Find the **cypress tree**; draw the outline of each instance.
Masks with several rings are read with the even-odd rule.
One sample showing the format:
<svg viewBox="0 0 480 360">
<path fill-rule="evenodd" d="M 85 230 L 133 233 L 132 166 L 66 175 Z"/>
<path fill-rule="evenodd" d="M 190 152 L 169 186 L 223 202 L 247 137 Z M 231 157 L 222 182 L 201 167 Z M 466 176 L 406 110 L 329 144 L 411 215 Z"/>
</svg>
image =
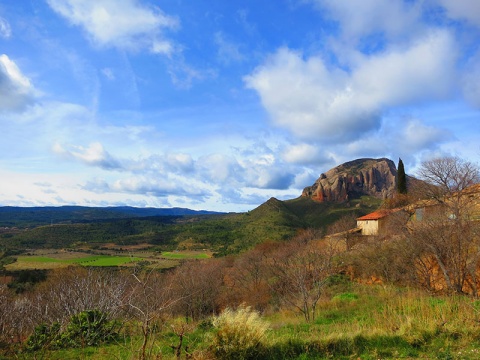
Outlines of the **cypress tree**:
<svg viewBox="0 0 480 360">
<path fill-rule="evenodd" d="M 407 194 L 407 187 L 406 176 L 403 161 L 399 158 L 397 173 L 397 192 L 400 194 Z"/>
</svg>

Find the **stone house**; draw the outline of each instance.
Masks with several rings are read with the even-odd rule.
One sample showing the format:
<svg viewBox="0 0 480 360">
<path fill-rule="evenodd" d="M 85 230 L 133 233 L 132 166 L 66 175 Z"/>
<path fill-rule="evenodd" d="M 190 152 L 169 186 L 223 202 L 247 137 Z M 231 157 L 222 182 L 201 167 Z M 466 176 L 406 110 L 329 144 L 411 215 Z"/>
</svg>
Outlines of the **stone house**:
<svg viewBox="0 0 480 360">
<path fill-rule="evenodd" d="M 387 229 L 387 220 L 390 214 L 396 211 L 387 209 L 381 209 L 361 217 L 357 219 L 357 228 L 361 229 L 361 235 L 377 235 L 385 233 Z"/>
</svg>

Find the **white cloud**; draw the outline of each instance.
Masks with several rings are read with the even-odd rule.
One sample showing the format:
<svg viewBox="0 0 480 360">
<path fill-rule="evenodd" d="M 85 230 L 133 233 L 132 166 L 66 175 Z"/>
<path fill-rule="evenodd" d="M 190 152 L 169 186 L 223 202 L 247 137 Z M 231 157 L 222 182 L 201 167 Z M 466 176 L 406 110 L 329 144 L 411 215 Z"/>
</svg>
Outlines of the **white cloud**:
<svg viewBox="0 0 480 360">
<path fill-rule="evenodd" d="M 302 143 L 300 144 L 292 145 L 286 148 L 286 149 L 283 153 L 283 158 L 286 162 L 296 164 L 308 165 L 315 164 L 319 164 L 331 161 L 329 157 L 321 152 L 319 148 L 310 144 Z"/>
<path fill-rule="evenodd" d="M 223 183 L 229 181 L 234 181 L 239 172 L 240 166 L 237 161 L 233 158 L 222 154 L 210 154 L 212 155 L 203 156 L 198 159 L 197 164 L 197 169 L 209 182 L 213 182 L 218 184 Z"/>
<path fill-rule="evenodd" d="M 462 78 L 463 92 L 466 99 L 469 103 L 478 108 L 480 108 L 480 52 L 477 52 L 469 61 L 467 64 Z"/>
<path fill-rule="evenodd" d="M 390 107 L 410 104 L 433 99 L 443 99 L 455 89 L 455 65 L 457 50 L 452 36 L 447 31 L 436 31 L 429 34 L 407 47 L 392 47 L 381 53 L 369 56 L 360 54 L 350 63 L 351 71 L 329 66 L 320 56 L 313 56 L 304 60 L 300 54 L 285 48 L 280 49 L 250 75 L 245 78 L 246 85 L 257 91 L 264 106 L 270 114 L 274 123 L 289 130 L 295 135 L 305 139 L 316 139 L 332 142 L 343 142 L 351 140 L 380 128 L 382 112 Z"/>
<path fill-rule="evenodd" d="M 408 119 L 402 118 L 390 118 L 384 121 L 381 128 L 378 132 L 352 142 L 340 149 L 333 149 L 338 153 L 343 153 L 343 161 L 358 157 L 381 157 L 385 156 L 394 158 L 399 157 L 414 164 L 415 158 L 425 151 L 431 151 L 440 149 L 442 145 L 454 139 L 452 133 L 447 130 L 426 124 L 418 119 L 412 118 Z"/>
<path fill-rule="evenodd" d="M 7 55 L 3 54 L 0 57 L 0 110 L 13 110 L 13 111 L 25 109 L 27 105 L 31 104 L 34 99 L 34 88 L 30 81 L 20 70 L 14 61 L 12 61 Z"/>
<path fill-rule="evenodd" d="M 80 161 L 88 165 L 93 166 L 99 167 L 106 170 L 121 170 L 124 168 L 118 160 L 113 158 L 104 148 L 100 142 L 96 142 L 90 144 L 87 148 L 80 146 L 71 146 L 69 150 L 66 149 L 57 143 L 53 146 L 53 151 L 58 154 L 68 158 L 72 158 Z"/>
<path fill-rule="evenodd" d="M 349 40 L 356 41 L 362 37 L 373 34 L 382 33 L 389 38 L 400 38 L 408 34 L 414 34 L 420 27 L 421 8 L 419 3 L 413 2 L 406 2 L 402 0 L 363 0 L 359 1 L 345 0 L 310 0 L 315 3 L 324 11 L 334 19 L 340 22 L 343 37 Z"/>
<path fill-rule="evenodd" d="M 115 75 L 112 69 L 110 68 L 103 68 L 101 71 L 104 76 L 109 80 L 111 81 L 115 80 Z"/>
<path fill-rule="evenodd" d="M 168 70 L 170 76 L 173 84 L 178 88 L 187 89 L 191 88 L 192 84 L 196 81 L 201 81 L 207 79 L 215 78 L 217 75 L 216 71 L 211 69 L 199 69 L 190 65 L 186 63 L 182 56 L 180 56 L 170 62 Z"/>
<path fill-rule="evenodd" d="M 240 62 L 245 60 L 245 56 L 240 50 L 240 45 L 228 40 L 223 32 L 216 32 L 214 38 L 215 44 L 217 45 L 218 49 L 217 53 L 219 58 L 221 62 L 228 65 L 233 62 Z"/>
<path fill-rule="evenodd" d="M 7 39 L 11 37 L 11 28 L 9 22 L 3 18 L 0 17 L 0 37 L 6 38 Z"/>
<path fill-rule="evenodd" d="M 247 186 L 262 189 L 273 189 L 284 190 L 289 188 L 293 184 L 295 179 L 295 175 L 287 170 L 289 169 L 284 169 L 273 167 L 267 168 L 257 168 L 254 172 L 255 176 L 251 180 L 251 182 L 246 184 Z"/>
<path fill-rule="evenodd" d="M 347 136 L 346 132 L 357 133 L 357 129 L 354 128 L 359 118 L 353 113 L 361 109 L 344 106 L 351 96 L 351 90 L 348 86 L 349 76 L 345 71 L 338 69 L 329 70 L 320 57 L 312 57 L 304 61 L 301 55 L 283 47 L 273 55 L 264 65 L 257 68 L 252 75 L 245 77 L 247 86 L 257 91 L 265 108 L 270 112 L 274 123 L 289 130 L 296 135 L 304 138 L 317 137 L 324 139 L 340 138 Z M 364 122 L 364 127 L 371 128 L 379 120 L 371 117 Z"/>
<path fill-rule="evenodd" d="M 174 47 L 171 42 L 167 41 L 161 41 L 155 40 L 152 45 L 151 50 L 153 53 L 166 55 L 169 56 L 174 52 Z"/>
<path fill-rule="evenodd" d="M 404 105 L 409 103 L 432 99 L 443 99 L 450 95 L 456 86 L 455 79 L 457 74 L 455 69 L 458 52 L 454 39 L 451 34 L 446 31 L 435 31 L 420 39 L 407 48 L 394 48 L 387 52 L 369 57 L 365 56 L 357 63 L 352 75 L 353 88 L 358 90 L 357 96 L 359 101 L 369 107 Z"/>
<path fill-rule="evenodd" d="M 480 26 L 480 2 L 477 0 L 436 0 L 447 10 L 447 16 L 453 19 L 465 20 L 476 26 Z"/>
<path fill-rule="evenodd" d="M 413 154 L 424 149 L 433 148 L 437 145 L 448 140 L 452 140 L 452 134 L 445 130 L 423 124 L 419 119 L 410 119 L 405 125 L 398 137 L 397 142 L 402 151 Z"/>
<path fill-rule="evenodd" d="M 193 171 L 194 167 L 194 161 L 191 155 L 182 153 L 168 153 L 165 157 L 165 161 L 168 165 L 170 169 L 177 172 L 188 173 Z"/>
<path fill-rule="evenodd" d="M 133 49 L 146 48 L 151 51 L 164 53 L 168 47 L 169 42 L 163 38 L 161 33 L 163 29 L 174 28 L 178 25 L 178 20 L 165 14 L 157 7 L 151 7 L 141 6 L 136 0 L 47 0 L 52 9 L 67 19 L 73 24 L 81 27 L 86 31 L 96 44 L 103 46 L 112 46 L 125 49 Z"/>
<path fill-rule="evenodd" d="M 192 182 L 185 181 L 188 179 L 175 177 L 165 174 L 164 176 L 155 178 L 149 176 L 139 175 L 122 178 L 112 181 L 97 178 L 89 181 L 81 185 L 81 189 L 99 194 L 108 194 L 113 193 L 122 194 L 126 193 L 136 195 L 160 198 L 165 198 L 170 196 L 187 197 L 191 199 L 202 200 L 211 195 L 210 191 L 204 187 L 198 186 Z"/>
</svg>

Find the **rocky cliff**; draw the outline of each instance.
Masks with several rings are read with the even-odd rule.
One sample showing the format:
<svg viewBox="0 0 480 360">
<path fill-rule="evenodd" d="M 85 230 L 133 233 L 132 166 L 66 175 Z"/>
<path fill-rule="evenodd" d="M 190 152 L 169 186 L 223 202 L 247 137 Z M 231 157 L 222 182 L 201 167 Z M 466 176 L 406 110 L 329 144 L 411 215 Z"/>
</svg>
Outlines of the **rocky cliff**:
<svg viewBox="0 0 480 360">
<path fill-rule="evenodd" d="M 396 178 L 397 172 L 394 162 L 385 158 L 379 159 L 360 159 L 348 162 L 336 167 L 321 175 L 312 186 L 306 187 L 303 191 L 302 196 L 311 198 L 317 201 L 342 202 L 365 195 L 372 196 L 383 199 L 392 196 L 396 190 Z"/>
</svg>

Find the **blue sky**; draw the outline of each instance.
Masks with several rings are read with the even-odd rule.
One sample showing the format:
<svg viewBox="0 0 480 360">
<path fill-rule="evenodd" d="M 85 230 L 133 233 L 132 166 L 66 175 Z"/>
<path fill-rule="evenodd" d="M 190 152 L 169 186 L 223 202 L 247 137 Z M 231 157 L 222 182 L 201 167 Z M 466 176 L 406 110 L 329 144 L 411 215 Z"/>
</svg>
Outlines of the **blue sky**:
<svg viewBox="0 0 480 360">
<path fill-rule="evenodd" d="M 223 211 L 246 211 L 274 196 L 282 200 L 296 197 L 322 173 L 346 161 L 362 157 L 403 159 L 407 173 L 413 173 L 423 159 L 452 154 L 477 163 L 480 152 L 480 2 L 476 0 L 218 0 L 202 1 L 168 0 L 5 0 L 0 3 L 0 122 L 3 135 L 0 144 L 0 205 L 25 206 L 56 205 L 182 207 Z"/>
</svg>

